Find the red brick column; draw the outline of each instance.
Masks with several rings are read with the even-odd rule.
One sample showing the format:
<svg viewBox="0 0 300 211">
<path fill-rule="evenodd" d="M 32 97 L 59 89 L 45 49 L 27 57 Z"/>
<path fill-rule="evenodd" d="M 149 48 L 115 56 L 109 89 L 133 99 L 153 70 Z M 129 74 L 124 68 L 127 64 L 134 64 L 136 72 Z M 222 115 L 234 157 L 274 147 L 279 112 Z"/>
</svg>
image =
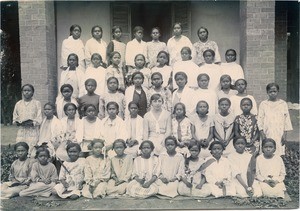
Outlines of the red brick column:
<svg viewBox="0 0 300 211">
<path fill-rule="evenodd" d="M 247 1 L 240 1 L 240 17 L 241 23 L 240 32 L 241 38 L 240 40 L 241 64 L 245 72 L 245 76 L 248 83 L 248 93 L 253 95 L 258 103 L 267 98 L 265 88 L 268 83 L 275 81 L 275 1 L 251 0 Z"/>
<path fill-rule="evenodd" d="M 18 3 L 19 7 L 19 18 L 20 38 L 21 70 L 22 84 L 31 83 L 35 88 L 35 98 L 41 101 L 42 105 L 49 101 L 54 102 L 57 91 L 57 87 L 56 46 L 55 24 L 54 1 L 21 1 Z"/>
</svg>

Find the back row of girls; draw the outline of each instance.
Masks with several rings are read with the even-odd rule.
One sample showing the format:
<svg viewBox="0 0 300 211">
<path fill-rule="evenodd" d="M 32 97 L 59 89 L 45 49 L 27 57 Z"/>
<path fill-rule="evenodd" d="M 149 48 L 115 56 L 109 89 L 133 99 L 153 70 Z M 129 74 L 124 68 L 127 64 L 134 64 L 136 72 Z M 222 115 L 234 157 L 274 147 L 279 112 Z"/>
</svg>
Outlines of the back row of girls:
<svg viewBox="0 0 300 211">
<path fill-rule="evenodd" d="M 110 159 L 102 153 L 105 145 L 103 140 L 93 140 L 91 144 L 92 154 L 85 159 L 80 157 L 81 147 L 76 143 L 69 143 L 66 148 L 69 159 L 62 163 L 62 167 L 59 172 L 50 161 L 51 156 L 49 150 L 44 146 L 37 148 L 35 159 L 27 158 L 29 147 L 25 142 L 18 142 L 15 147 L 18 158 L 11 166 L 9 181 L 1 184 L 1 199 L 17 196 L 38 196 L 49 197 L 52 193 L 62 198 L 76 199 L 81 196 L 93 199 L 108 196 L 115 197 L 130 196 L 136 198 L 145 198 L 156 195 L 174 198 L 179 195 L 193 197 L 206 197 L 210 195 L 217 197 L 227 196 L 250 197 L 258 197 L 262 196 L 283 198 L 289 200 L 283 181 L 286 173 L 282 159 L 273 153 L 276 149 L 276 142 L 272 139 L 263 139 L 262 148 L 263 153 L 256 158 L 245 151 L 247 143 L 244 137 L 238 137 L 234 139 L 235 152 L 226 157 L 222 156 L 225 148 L 221 141 L 213 141 L 209 147 L 210 155 L 206 160 L 198 156 L 202 149 L 198 141 L 191 141 L 188 146 L 190 156 L 186 158 L 176 151 L 178 144 L 177 139 L 172 136 L 167 136 L 164 141 L 165 151 L 158 156 L 153 156 L 154 144 L 148 140 L 143 141 L 140 145 L 141 154 L 133 160 L 131 156 L 125 153 L 126 145 L 125 141 L 121 139 L 115 140 L 112 145 L 116 155 Z"/>
</svg>

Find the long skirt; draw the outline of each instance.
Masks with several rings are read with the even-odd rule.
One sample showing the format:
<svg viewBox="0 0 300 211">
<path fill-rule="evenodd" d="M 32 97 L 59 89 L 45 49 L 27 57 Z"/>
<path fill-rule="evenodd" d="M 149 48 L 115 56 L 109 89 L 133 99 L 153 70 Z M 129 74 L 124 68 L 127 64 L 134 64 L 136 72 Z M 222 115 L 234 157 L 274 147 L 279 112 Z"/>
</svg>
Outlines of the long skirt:
<svg viewBox="0 0 300 211">
<path fill-rule="evenodd" d="M 101 198 L 105 197 L 106 193 L 107 186 L 107 182 L 100 182 L 94 189 L 92 192 L 90 192 L 89 185 L 84 185 L 82 191 L 82 196 L 83 196 L 87 198 L 94 198 L 101 197 Z"/>
<path fill-rule="evenodd" d="M 170 182 L 166 184 L 164 183 L 163 183 L 160 179 L 156 181 L 156 185 L 158 186 L 158 194 L 165 196 L 171 197 L 172 198 L 176 197 L 178 194 L 177 190 L 178 188 L 178 184 L 179 182 L 177 180 L 173 182 Z"/>
<path fill-rule="evenodd" d="M 158 188 L 156 184 L 154 183 L 151 184 L 149 188 L 143 188 L 140 183 L 138 183 L 135 179 L 128 184 L 127 190 L 127 194 L 132 197 L 139 198 L 147 198 L 151 196 L 156 195 L 158 192 Z"/>
<path fill-rule="evenodd" d="M 81 194 L 80 190 L 79 190 L 74 187 L 65 188 L 63 185 L 64 184 L 57 184 L 54 188 L 57 194 L 60 198 L 67 198 L 71 196 L 72 195 L 76 195 L 80 197 L 81 195 Z"/>
<path fill-rule="evenodd" d="M 262 192 L 263 196 L 272 197 L 277 197 L 284 198 L 284 193 L 286 189 L 286 188 L 283 182 L 276 184 L 276 186 L 274 187 L 269 186 L 268 184 L 263 182 L 259 182 Z"/>
<path fill-rule="evenodd" d="M 107 186 L 107 191 L 106 189 L 107 195 L 112 196 L 117 196 L 122 195 L 126 193 L 126 189 L 128 185 L 128 184 L 129 183 L 125 182 L 116 186 L 115 184 L 115 180 L 112 179 L 108 181 Z"/>
<path fill-rule="evenodd" d="M 26 196 L 36 196 L 49 197 L 52 193 L 56 193 L 55 192 L 54 188 L 55 184 L 56 183 L 52 182 L 50 184 L 46 184 L 42 182 L 37 182 L 35 183 L 31 183 L 29 187 L 29 188 L 26 189 L 21 191 L 19 194 L 21 197 Z"/>
<path fill-rule="evenodd" d="M 211 193 L 211 192 L 210 188 L 208 184 L 204 184 L 201 189 L 196 188 L 197 184 L 193 184 L 193 186 L 191 188 L 187 187 L 185 183 L 181 182 L 180 182 L 178 186 L 178 191 L 179 195 L 188 196 L 205 197 L 209 196 Z"/>
<path fill-rule="evenodd" d="M 249 197 L 249 196 L 246 191 L 244 187 L 241 185 L 237 179 L 234 179 L 233 182 L 235 186 L 236 190 L 236 196 L 239 197 L 243 198 L 248 197 Z M 258 181 L 254 180 L 254 182 L 252 186 L 253 190 L 253 197 L 261 197 L 262 195 L 262 191 L 261 189 Z"/>
<path fill-rule="evenodd" d="M 6 182 L 2 184 L 1 185 L 1 198 L 11 198 L 19 195 L 19 192 L 26 189 L 27 188 L 29 187 L 26 185 L 20 185 L 12 187 L 10 187 L 12 184 L 12 182 Z"/>
<path fill-rule="evenodd" d="M 19 128 L 17 132 L 16 142 L 25 142 L 28 144 L 29 148 L 28 154 L 30 157 L 34 157 L 35 155 L 33 151 L 34 147 L 35 146 L 37 145 L 39 138 L 39 127 L 37 126 L 31 127 L 27 127 L 19 126 Z"/>
</svg>

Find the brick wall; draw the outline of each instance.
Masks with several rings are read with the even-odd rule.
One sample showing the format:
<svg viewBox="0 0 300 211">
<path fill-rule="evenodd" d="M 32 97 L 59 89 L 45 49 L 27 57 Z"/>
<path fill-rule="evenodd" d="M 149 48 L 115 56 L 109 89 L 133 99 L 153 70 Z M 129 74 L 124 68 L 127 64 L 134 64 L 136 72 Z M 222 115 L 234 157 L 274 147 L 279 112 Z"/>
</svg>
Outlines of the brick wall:
<svg viewBox="0 0 300 211">
<path fill-rule="evenodd" d="M 280 89 L 279 96 L 282 99 L 286 100 L 287 94 L 287 9 L 282 7 L 276 3 L 276 7 L 275 28 L 275 78 L 275 82 L 279 84 Z"/>
<path fill-rule="evenodd" d="M 42 105 L 51 100 L 53 103 L 56 95 L 57 86 L 56 77 L 57 79 L 56 60 L 56 46 L 54 2 L 48 1 L 47 2 L 41 1 L 19 1 L 19 16 L 20 38 L 21 69 L 22 84 L 31 83 L 35 88 L 35 98 L 41 101 Z"/>
<path fill-rule="evenodd" d="M 240 18 L 241 22 L 240 33 L 241 37 L 240 41 L 241 51 L 241 64 L 244 69 L 246 79 L 248 83 L 248 93 L 254 96 L 258 104 L 267 97 L 266 94 L 265 88 L 267 84 L 275 81 L 275 1 L 249 0 L 247 1 L 240 1 Z"/>
</svg>

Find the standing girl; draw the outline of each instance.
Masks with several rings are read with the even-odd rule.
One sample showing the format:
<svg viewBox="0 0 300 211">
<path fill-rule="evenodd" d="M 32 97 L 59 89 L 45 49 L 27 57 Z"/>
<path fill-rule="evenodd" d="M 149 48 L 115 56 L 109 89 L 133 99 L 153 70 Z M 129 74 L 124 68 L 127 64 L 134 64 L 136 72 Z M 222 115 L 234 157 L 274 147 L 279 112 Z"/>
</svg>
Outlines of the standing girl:
<svg viewBox="0 0 300 211">
<path fill-rule="evenodd" d="M 54 187 L 54 188 L 59 197 L 64 198 L 76 199 L 80 197 L 81 195 L 81 191 L 83 187 L 84 179 L 84 175 L 85 159 L 83 158 L 79 158 L 79 155 L 81 151 L 81 148 L 79 144 L 75 143 L 69 143 L 66 148 L 67 153 L 69 157 L 69 161 L 64 161 L 63 164 L 63 168 L 61 168 L 59 175 L 59 182 L 61 182 Z"/>
<path fill-rule="evenodd" d="M 220 85 L 221 89 L 217 92 L 217 95 L 218 99 L 225 98 L 230 98 L 232 96 L 237 94 L 238 93 L 237 90 L 234 90 L 230 87 L 234 87 L 230 84 L 232 83 L 231 77 L 228 75 L 225 74 L 220 77 Z"/>
<path fill-rule="evenodd" d="M 243 79 L 239 79 L 235 82 L 235 86 L 238 92 L 237 94 L 230 97 L 230 98 L 232 105 L 232 110 L 231 110 L 235 116 L 239 115 L 243 113 L 240 106 L 242 98 L 250 98 L 252 102 L 253 108 L 251 112 L 252 114 L 257 115 L 257 104 L 253 96 L 252 95 L 248 95 L 246 91 L 247 85 L 247 81 Z"/>
<path fill-rule="evenodd" d="M 244 72 L 241 66 L 235 62 L 236 60 L 236 51 L 233 49 L 228 49 L 225 54 L 225 58 L 227 63 L 222 63 L 221 65 L 222 75 L 226 74 L 232 77 L 232 85 L 234 85 L 237 79 L 244 79 Z"/>
<path fill-rule="evenodd" d="M 124 119 L 125 106 L 125 97 L 123 93 L 119 92 L 118 93 L 119 82 L 117 78 L 115 77 L 111 77 L 107 79 L 107 82 L 108 92 L 104 94 L 103 99 L 105 108 L 109 102 L 115 102 L 117 103 L 119 107 L 119 111 L 118 116 Z M 106 117 L 108 113 L 108 112 L 106 110 L 105 115 Z"/>
<path fill-rule="evenodd" d="M 177 151 L 185 156 L 189 153 L 187 148 L 189 145 L 190 141 L 192 137 L 191 130 L 191 125 L 192 127 L 190 120 L 187 118 L 186 113 L 185 105 L 182 103 L 176 103 L 174 107 L 173 115 L 175 116 L 172 120 L 172 134 L 178 141 L 178 146 Z"/>
<path fill-rule="evenodd" d="M 241 101 L 240 106 L 243 112 L 243 114 L 237 116 L 235 120 L 234 131 L 236 137 L 240 137 L 241 136 L 245 138 L 247 143 L 246 148 L 246 150 L 250 152 L 252 154 L 259 151 L 259 130 L 258 128 L 256 116 L 251 113 L 252 106 L 252 102 L 250 98 L 243 98 Z"/>
<path fill-rule="evenodd" d="M 138 103 L 139 107 L 138 115 L 139 115 L 142 117 L 144 117 L 145 113 L 146 113 L 149 106 L 149 94 L 147 89 L 142 87 L 142 85 L 144 81 L 144 77 L 143 73 L 139 72 L 135 72 L 132 74 L 132 78 L 133 86 L 131 86 L 126 89 L 125 96 L 126 104 L 126 108 L 128 108 L 128 106 L 129 102 L 134 101 L 132 102 Z M 126 119 L 129 115 L 129 113 L 127 109 L 125 111 L 125 117 Z"/>
<path fill-rule="evenodd" d="M 168 136 L 164 141 L 166 152 L 162 152 L 159 156 L 160 173 L 159 178 L 156 182 L 158 186 L 158 194 L 165 196 L 167 196 L 173 198 L 178 195 L 177 189 L 178 189 L 179 180 L 184 176 L 184 160 L 183 155 L 177 152 L 176 153 L 177 142 L 176 138 L 172 136 Z"/>
<path fill-rule="evenodd" d="M 90 104 L 89 104 L 84 107 L 84 111 L 86 116 L 82 118 L 82 124 L 83 138 L 81 143 L 81 147 L 82 151 L 81 157 L 87 157 L 89 154 L 91 150 L 91 146 L 90 145 L 93 139 L 99 139 L 101 136 L 101 123 L 99 118 L 97 117 L 96 112 L 96 108 L 94 105 Z"/>
<path fill-rule="evenodd" d="M 18 159 L 13 162 L 10 169 L 9 178 L 9 182 L 4 182 L 1 186 L 1 197 L 2 199 L 7 198 L 11 198 L 19 195 L 19 192 L 27 188 L 30 183 L 31 179 L 30 178 L 30 174 L 32 167 L 33 163 L 37 161 L 28 157 L 28 153 L 29 147 L 27 143 L 23 142 L 18 142 L 14 147 L 14 149 L 17 155 Z"/>
<path fill-rule="evenodd" d="M 122 34 L 122 30 L 120 26 L 113 26 L 112 31 L 112 38 L 113 38 L 109 43 L 107 47 L 107 52 L 106 50 L 107 58 L 111 58 L 112 52 L 118 52 L 120 56 L 120 63 L 117 65 L 121 68 L 125 66 L 125 56 L 126 44 L 121 41 Z M 108 62 L 109 64 L 109 61 Z"/>
<path fill-rule="evenodd" d="M 272 139 L 266 138 L 268 139 L 263 140 L 262 145 L 262 149 L 263 153 L 257 157 L 256 168 L 256 177 L 259 182 L 263 195 L 267 197 L 277 197 L 289 199 L 288 194 L 284 192 L 286 192 L 286 188 L 284 182 L 285 177 L 286 173 L 284 164 L 282 158 L 278 155 L 274 154 L 276 150 L 276 142 Z"/>
<path fill-rule="evenodd" d="M 81 70 L 85 71 L 85 64 L 84 45 L 81 39 L 80 40 L 82 30 L 80 26 L 76 24 L 75 24 L 70 27 L 70 36 L 66 39 L 64 39 L 62 43 L 61 54 L 61 64 L 60 68 L 64 70 L 69 66 L 67 63 L 67 57 L 72 53 L 76 54 L 79 58 L 78 61 L 80 69 L 83 69 Z"/>
<path fill-rule="evenodd" d="M 160 94 L 155 94 L 151 96 L 150 100 L 151 110 L 147 112 L 144 118 L 144 125 L 143 134 L 144 132 L 143 139 L 146 140 L 151 140 L 154 144 L 155 148 L 154 150 L 154 154 L 158 155 L 164 150 L 164 146 L 163 143 L 164 139 L 170 135 L 171 135 L 171 114 L 162 108 L 163 102 L 163 100 Z"/>
<path fill-rule="evenodd" d="M 44 105 L 44 113 L 45 117 L 41 123 L 39 139 L 38 145 L 43 145 L 41 144 L 46 143 L 49 148 L 51 156 L 54 156 L 56 153 L 56 151 L 61 144 L 61 141 L 59 137 L 63 134 L 62 127 L 60 120 L 56 117 L 56 109 L 55 105 L 49 102 Z"/>
<path fill-rule="evenodd" d="M 61 95 L 62 93 L 62 98 L 60 98 L 58 97 L 56 101 L 57 115 L 59 119 L 63 119 L 61 118 L 66 117 L 64 110 L 64 108 L 65 104 L 69 103 L 73 103 L 77 106 L 78 104 L 76 99 L 72 96 L 73 92 L 73 87 L 69 84 L 63 84 L 60 89 Z"/>
<path fill-rule="evenodd" d="M 101 55 L 97 53 L 93 53 L 91 57 L 91 61 L 92 65 L 91 65 L 86 69 L 84 81 L 85 81 L 90 78 L 94 79 L 97 83 L 97 87 L 95 91 L 95 93 L 101 96 L 105 94 L 107 91 L 105 82 L 106 78 L 106 73 L 105 64 L 103 63 Z"/>
<path fill-rule="evenodd" d="M 127 186 L 132 174 L 133 168 L 133 158 L 129 155 L 125 154 L 124 151 L 126 147 L 126 145 L 125 141 L 121 139 L 116 139 L 113 144 L 113 148 L 116 154 L 116 156 L 112 157 L 111 160 L 111 178 L 108 182 L 107 189 L 107 195 L 112 196 L 119 196 L 125 194 Z"/>
<path fill-rule="evenodd" d="M 209 86 L 208 88 L 214 91 L 218 91 L 219 89 L 220 78 L 222 74 L 221 71 L 220 65 L 214 64 L 215 58 L 215 53 L 213 50 L 209 49 L 203 52 L 203 55 L 205 62 L 206 63 L 199 68 L 200 73 L 205 73 L 210 77 L 210 81 Z"/>
<path fill-rule="evenodd" d="M 232 140 L 234 136 L 234 126 L 235 116 L 231 113 L 229 113 L 229 111 L 231 104 L 230 100 L 227 98 L 221 98 L 218 102 L 219 109 L 219 113 L 217 113 L 214 117 L 214 136 L 218 141 L 222 142 L 225 148 L 225 149 L 223 154 L 226 156 L 231 153 L 235 151 L 234 148 L 234 144 L 233 146 Z"/>
<path fill-rule="evenodd" d="M 91 58 L 92 54 L 96 53 L 100 54 L 104 62 L 105 60 L 106 62 L 106 52 L 107 46 L 106 42 L 102 40 L 103 32 L 102 28 L 100 26 L 96 25 L 97 26 L 93 26 L 91 30 L 92 36 L 92 38 L 87 41 L 85 47 L 85 59 L 87 67 L 91 64 Z"/>
<path fill-rule="evenodd" d="M 171 112 L 172 106 L 172 94 L 170 90 L 162 86 L 163 82 L 163 78 L 162 74 L 158 72 L 154 72 L 151 76 L 151 82 L 152 86 L 149 91 L 151 97 L 154 94 L 160 94 L 162 97 L 164 101 L 163 108 L 168 111 Z"/>
<path fill-rule="evenodd" d="M 159 157 L 151 155 L 154 149 L 154 145 L 150 140 L 146 140 L 141 143 L 139 148 L 141 151 L 141 155 L 134 159 L 134 164 L 132 176 L 132 181 L 128 185 L 127 190 L 127 194 L 132 197 L 139 198 L 145 198 L 149 197 L 158 193 L 158 188 L 155 182 L 159 176 L 160 170 L 158 158 Z"/>
<path fill-rule="evenodd" d="M 87 198 L 91 198 L 94 199 L 98 197 L 102 198 L 105 197 L 106 193 L 107 183 L 110 177 L 111 173 L 111 164 L 109 159 L 102 154 L 103 149 L 104 145 L 104 141 L 99 139 L 96 139 L 91 142 L 92 153 L 93 154 L 86 158 L 86 161 L 84 171 L 84 180 L 86 184 L 84 186 L 82 191 L 82 195 Z"/>
<path fill-rule="evenodd" d="M 29 148 L 28 153 L 30 157 L 33 149 L 36 144 L 37 144 L 39 135 L 39 126 L 42 121 L 41 106 L 40 102 L 34 99 L 33 100 L 34 88 L 31 84 L 26 84 L 21 87 L 23 99 L 17 102 L 14 109 L 13 116 L 13 121 L 19 128 L 17 134 L 16 142 L 24 141 L 28 144 Z"/>
<path fill-rule="evenodd" d="M 247 143 L 245 138 L 243 137 L 238 137 L 233 140 L 233 144 L 236 151 L 235 151 L 228 155 L 228 160 L 231 162 L 232 166 L 234 179 L 233 180 L 236 189 L 236 193 L 238 197 L 258 197 L 262 196 L 262 193 L 259 184 L 257 180 L 255 180 L 255 172 L 256 158 L 256 154 L 252 155 L 246 152 L 245 151 L 246 145 Z"/>
<path fill-rule="evenodd" d="M 50 153 L 48 149 L 44 147 L 40 147 L 36 150 L 36 154 L 35 158 L 36 158 L 38 162 L 35 162 L 32 166 L 32 167 L 30 175 L 32 183 L 30 185 L 28 189 L 22 190 L 19 194 L 21 197 L 26 196 L 36 196 L 49 197 L 54 191 L 54 187 L 58 179 L 58 176 L 57 171 L 54 165 L 55 164 L 49 163 L 50 157 Z"/>
<path fill-rule="evenodd" d="M 128 104 L 128 108 L 130 115 L 131 116 L 125 119 L 125 124 L 127 132 L 127 136 L 126 143 L 127 146 L 125 150 L 125 153 L 132 156 L 134 158 L 136 158 L 138 154 L 139 142 L 140 144 L 143 139 L 143 119 L 142 117 L 138 115 L 139 106 L 138 103 L 132 101 Z"/>
<path fill-rule="evenodd" d="M 205 178 L 203 174 L 199 169 L 205 162 L 204 159 L 200 158 L 199 155 L 201 148 L 199 142 L 195 141 L 191 141 L 189 145 L 188 146 L 190 156 L 189 157 L 185 159 L 185 175 L 181 177 L 181 182 L 179 183 L 178 190 L 179 195 L 190 196 L 205 197 L 210 196 L 211 192 L 208 185 L 204 183 L 206 182 Z"/>
<path fill-rule="evenodd" d="M 182 24 L 180 23 L 175 23 L 173 27 L 173 32 L 174 36 L 168 40 L 167 44 L 167 48 L 170 55 L 170 63 L 172 67 L 177 61 L 181 61 L 181 56 L 180 51 L 181 51 L 183 47 L 189 47 L 190 49 L 194 49 L 193 48 L 192 44 L 188 37 L 182 35 Z"/>
<path fill-rule="evenodd" d="M 124 67 L 120 66 L 121 59 L 121 55 L 119 52 L 115 51 L 113 51 L 110 55 L 110 64 L 106 71 L 106 80 L 111 77 L 114 77 L 118 79 L 119 85 L 119 91 L 123 93 L 125 92 L 125 84 L 124 71 Z"/>
<path fill-rule="evenodd" d="M 70 84 L 73 88 L 73 97 L 76 98 L 80 97 L 80 96 L 84 95 L 85 91 L 84 90 L 84 72 L 80 69 L 78 67 L 78 57 L 76 54 L 72 53 L 68 55 L 67 61 L 68 67 L 67 69 L 62 71 L 61 74 L 59 85 L 59 87 L 62 87 L 63 84 Z"/>
<path fill-rule="evenodd" d="M 196 114 L 195 114 L 190 118 L 192 123 L 192 125 L 191 130 L 193 139 L 199 141 L 202 149 L 200 153 L 200 157 L 202 158 L 206 158 L 210 156 L 209 153 L 209 147 L 210 143 L 213 138 L 213 134 L 214 128 L 213 118 L 211 116 L 207 115 L 209 107 L 206 101 L 199 101 L 196 106 Z"/>
<path fill-rule="evenodd" d="M 172 85 L 172 67 L 169 66 L 169 54 L 165 51 L 160 51 L 157 55 L 157 66 L 153 67 L 151 70 L 152 74 L 156 72 L 158 72 L 162 74 L 163 82 L 162 86 L 165 88 Z M 172 90 L 174 88 L 172 87 L 168 87 Z"/>
<path fill-rule="evenodd" d="M 145 78 L 144 81 L 143 86 L 147 87 L 145 88 L 150 88 L 151 84 L 151 73 L 150 69 L 145 67 L 146 63 L 146 60 L 144 55 L 142 54 L 137 54 L 135 57 L 134 61 L 135 63 L 135 68 L 129 71 L 128 70 L 127 79 L 131 79 L 131 75 L 135 72 L 141 72 L 143 73 Z M 129 81 L 126 83 L 130 84 L 130 81 Z"/>
<path fill-rule="evenodd" d="M 186 109 L 186 113 L 189 118 L 194 109 L 194 106 L 195 104 L 193 99 L 191 99 L 191 96 L 194 96 L 195 92 L 195 91 L 187 86 L 186 86 L 188 79 L 186 73 L 182 72 L 177 72 L 174 77 L 175 80 L 178 87 L 173 93 L 172 102 L 172 107 L 174 108 L 175 105 L 179 102 L 183 103 L 185 105 Z"/>
<path fill-rule="evenodd" d="M 269 83 L 266 88 L 269 99 L 262 102 L 259 107 L 258 120 L 258 125 L 262 138 L 262 140 L 266 138 L 271 138 L 275 140 L 277 146 L 275 153 L 278 155 L 284 155 L 285 153 L 284 144 L 285 146 L 287 131 L 293 130 L 288 109 L 287 103 L 282 100 L 277 98 L 279 90 L 278 84 L 274 83 Z"/>
<path fill-rule="evenodd" d="M 147 60 L 149 61 L 148 68 L 150 68 L 155 67 L 157 63 L 157 59 L 156 59 L 159 52 L 162 51 L 166 50 L 166 45 L 164 42 L 160 42 L 159 39 L 160 35 L 161 37 L 160 30 L 158 27 L 154 27 L 153 29 L 152 27 L 151 33 L 152 41 L 148 42 L 147 43 Z"/>
<path fill-rule="evenodd" d="M 235 187 L 232 181 L 232 166 L 230 162 L 227 158 L 223 157 L 222 155 L 224 148 L 224 144 L 223 146 L 222 142 L 217 141 L 213 141 L 210 146 L 209 149 L 211 152 L 211 157 L 207 158 L 207 160 L 204 165 L 206 166 L 204 173 L 205 177 L 210 188 L 213 196 L 217 197 L 228 196 L 235 196 L 236 192 Z"/>
<path fill-rule="evenodd" d="M 198 87 L 197 80 L 196 80 L 198 75 L 200 74 L 199 69 L 199 68 L 192 60 L 192 55 L 191 57 L 192 52 L 191 48 L 187 47 L 183 47 L 180 51 L 182 60 L 175 63 L 173 67 L 173 74 L 175 74 L 180 71 L 184 71 L 189 79 L 188 83 L 186 84 L 191 88 L 196 88 Z M 173 87 L 176 88 L 176 86 Z"/>
</svg>

